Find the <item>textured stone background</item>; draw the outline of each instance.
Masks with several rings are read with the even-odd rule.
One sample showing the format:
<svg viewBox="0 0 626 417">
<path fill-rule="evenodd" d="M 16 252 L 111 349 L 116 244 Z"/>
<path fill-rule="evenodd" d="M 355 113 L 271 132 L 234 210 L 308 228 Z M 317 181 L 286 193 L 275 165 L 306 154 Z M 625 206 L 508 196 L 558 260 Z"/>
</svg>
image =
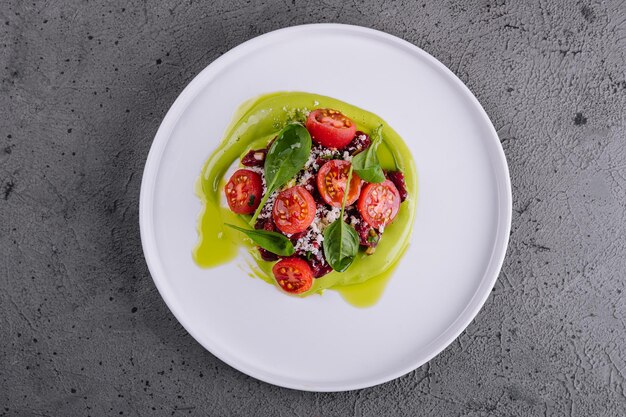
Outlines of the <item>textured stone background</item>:
<svg viewBox="0 0 626 417">
<path fill-rule="evenodd" d="M 473 5 L 458 1 L 399 2 L 287 1 L 201 3 L 193 0 L 95 2 L 2 0 L 0 7 L 0 246 L 4 258 L 0 269 L 0 416 L 210 415 L 325 416 L 435 415 L 440 416 L 602 416 L 626 416 L 626 125 L 626 2 L 480 1 Z M 143 164 L 159 122 L 178 94 L 195 74 L 227 50 L 252 37 L 285 26 L 312 22 L 344 22 L 372 27 L 397 35 L 425 49 L 452 69 L 478 97 L 499 132 L 511 169 L 514 209 L 510 247 L 500 278 L 484 309 L 456 342 L 425 366 L 393 382 L 356 392 L 323 394 L 297 392 L 267 385 L 237 372 L 208 353 L 181 328 L 158 295 L 144 263 L 138 231 L 138 198 Z"/>
</svg>

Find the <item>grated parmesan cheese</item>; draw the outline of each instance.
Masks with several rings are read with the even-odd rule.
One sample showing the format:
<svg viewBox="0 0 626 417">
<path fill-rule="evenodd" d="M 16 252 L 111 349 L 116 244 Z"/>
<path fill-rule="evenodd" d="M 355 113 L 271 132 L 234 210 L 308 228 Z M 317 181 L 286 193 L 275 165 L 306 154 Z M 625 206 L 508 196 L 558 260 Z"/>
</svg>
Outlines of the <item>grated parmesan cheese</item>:
<svg viewBox="0 0 626 417">
<path fill-rule="evenodd" d="M 341 213 L 341 209 L 337 207 L 333 207 L 332 209 L 328 210 L 328 211 L 325 216 L 325 220 L 328 225 L 338 219 Z"/>
<path fill-rule="evenodd" d="M 308 170 L 315 164 L 317 159 L 317 155 L 312 151 L 307 161 L 306 161 L 304 169 L 307 170 Z"/>
<path fill-rule="evenodd" d="M 332 149 L 323 149 L 319 154 L 319 156 L 326 159 L 330 159 L 334 156 L 335 156 L 336 151 L 335 151 Z"/>
<path fill-rule="evenodd" d="M 297 184 L 302 186 L 307 185 L 308 181 L 313 177 L 313 173 L 312 172 L 307 170 L 308 171 L 304 171 L 297 181 Z"/>
<path fill-rule="evenodd" d="M 262 167 L 256 166 L 247 166 L 243 168 L 257 173 L 264 177 L 264 171 Z"/>
</svg>

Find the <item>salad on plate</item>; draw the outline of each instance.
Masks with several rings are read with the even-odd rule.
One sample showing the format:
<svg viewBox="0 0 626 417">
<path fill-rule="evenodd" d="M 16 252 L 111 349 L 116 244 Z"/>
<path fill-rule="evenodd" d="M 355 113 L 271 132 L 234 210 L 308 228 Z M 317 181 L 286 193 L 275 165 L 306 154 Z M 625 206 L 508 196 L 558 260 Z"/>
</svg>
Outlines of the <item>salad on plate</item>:
<svg viewBox="0 0 626 417">
<path fill-rule="evenodd" d="M 199 241 L 193 255 L 200 266 L 214 266 L 231 259 L 241 246 L 248 248 L 251 274 L 274 284 L 284 292 L 303 296 L 333 288 L 356 304 L 367 305 L 380 296 L 384 285 L 408 244 L 414 219 L 417 179 L 412 159 L 402 140 L 383 120 L 368 112 L 331 98 L 305 93 L 273 93 L 244 104 L 235 117 L 220 146 L 208 160 L 199 182 L 198 193 L 205 206 L 199 221 Z"/>
</svg>

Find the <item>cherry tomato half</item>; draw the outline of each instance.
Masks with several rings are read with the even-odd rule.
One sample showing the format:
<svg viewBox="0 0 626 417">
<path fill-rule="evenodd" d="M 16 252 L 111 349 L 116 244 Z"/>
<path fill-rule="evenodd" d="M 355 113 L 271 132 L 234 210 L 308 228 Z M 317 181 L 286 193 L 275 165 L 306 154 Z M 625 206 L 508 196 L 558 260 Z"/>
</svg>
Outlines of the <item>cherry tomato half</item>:
<svg viewBox="0 0 626 417">
<path fill-rule="evenodd" d="M 334 207 L 341 207 L 343 199 L 350 167 L 350 162 L 339 160 L 332 160 L 322 165 L 317 175 L 317 186 L 322 199 L 328 204 Z M 351 178 L 350 184 L 346 201 L 346 207 L 352 204 L 359 198 L 361 183 L 362 181 L 357 174 L 353 172 Z"/>
<path fill-rule="evenodd" d="M 331 109 L 318 109 L 311 112 L 308 117 L 306 123 L 306 127 L 315 142 L 327 147 L 340 149 L 346 146 L 351 142 L 355 135 L 356 127 L 353 121 L 338 111 Z"/>
<path fill-rule="evenodd" d="M 272 212 L 274 222 L 277 228 L 284 233 L 291 234 L 302 232 L 308 228 L 314 220 L 316 211 L 316 204 L 313 197 L 304 187 L 298 186 L 294 186 L 279 193 L 275 201 Z"/>
<path fill-rule="evenodd" d="M 272 271 L 277 282 L 284 291 L 294 294 L 299 294 L 305 292 L 311 288 L 313 281 L 313 277 L 311 269 L 307 262 L 302 259 L 295 257 L 282 259 L 273 266 Z"/>
<path fill-rule="evenodd" d="M 365 186 L 363 189 L 357 205 L 358 210 L 365 221 L 375 228 L 379 228 L 388 224 L 395 218 L 398 212 L 400 204 L 400 195 L 395 185 L 389 179 L 381 183 L 371 183 Z"/>
<path fill-rule="evenodd" d="M 253 171 L 245 169 L 239 169 L 230 178 L 225 187 L 225 193 L 228 205 L 232 211 L 238 214 L 250 214 L 254 213 L 261 201 L 263 190 L 261 176 L 257 173 Z"/>
</svg>

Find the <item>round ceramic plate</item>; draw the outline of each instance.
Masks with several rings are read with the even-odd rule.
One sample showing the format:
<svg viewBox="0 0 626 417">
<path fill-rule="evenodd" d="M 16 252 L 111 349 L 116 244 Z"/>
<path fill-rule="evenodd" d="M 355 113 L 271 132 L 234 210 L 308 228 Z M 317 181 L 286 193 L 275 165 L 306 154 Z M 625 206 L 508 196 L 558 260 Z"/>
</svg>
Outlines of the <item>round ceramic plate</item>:
<svg viewBox="0 0 626 417">
<path fill-rule="evenodd" d="M 292 27 L 263 35 L 240 45 L 210 64 L 186 87 L 166 115 L 156 135 L 144 171 L 140 201 L 141 236 L 146 260 L 158 290 L 177 319 L 198 342 L 226 363 L 251 376 L 276 385 L 309 391 L 340 391 L 368 387 L 394 379 L 422 365 L 448 346 L 475 317 L 494 285 L 505 254 L 511 221 L 511 195 L 507 164 L 495 130 L 475 97 L 446 67 L 416 46 L 386 33 L 354 26 L 322 24 Z M 191 258 L 197 238 L 196 225 L 201 206 L 193 187 L 207 157 L 217 145 L 239 104 L 260 94 L 279 91 L 302 91 L 332 96 L 382 116 L 404 139 L 414 156 L 420 185 L 412 241 L 377 305 L 367 308 L 354 308 L 333 291 L 301 299 L 285 295 L 272 286 L 247 274 L 244 262 L 236 261 L 211 269 L 200 269 Z M 321 54 L 312 53 L 322 45 L 333 45 Z"/>
</svg>

